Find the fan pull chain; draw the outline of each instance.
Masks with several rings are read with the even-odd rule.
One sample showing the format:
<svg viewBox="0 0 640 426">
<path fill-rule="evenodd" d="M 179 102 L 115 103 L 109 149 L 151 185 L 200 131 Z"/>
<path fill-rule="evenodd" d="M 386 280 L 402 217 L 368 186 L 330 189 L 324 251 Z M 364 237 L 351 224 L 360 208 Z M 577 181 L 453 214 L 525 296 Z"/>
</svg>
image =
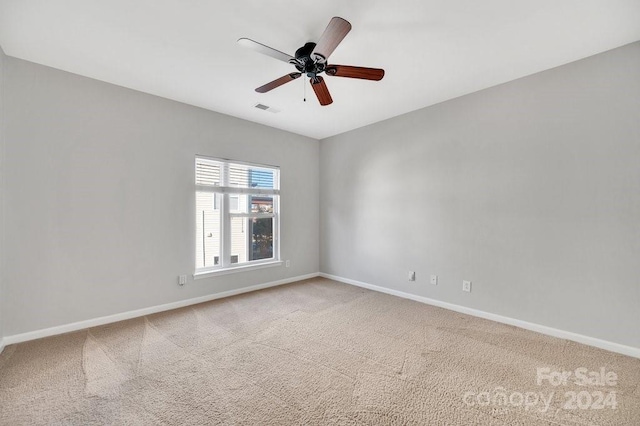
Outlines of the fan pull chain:
<svg viewBox="0 0 640 426">
<path fill-rule="evenodd" d="M 302 78 L 303 86 L 303 102 L 306 102 L 306 79 L 304 78 Z"/>
</svg>

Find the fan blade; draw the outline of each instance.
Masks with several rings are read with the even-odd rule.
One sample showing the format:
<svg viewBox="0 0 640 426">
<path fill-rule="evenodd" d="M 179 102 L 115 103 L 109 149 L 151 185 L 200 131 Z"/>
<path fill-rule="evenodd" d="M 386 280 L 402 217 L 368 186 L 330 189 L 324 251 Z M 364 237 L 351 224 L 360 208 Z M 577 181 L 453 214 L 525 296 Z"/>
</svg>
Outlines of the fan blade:
<svg viewBox="0 0 640 426">
<path fill-rule="evenodd" d="M 312 87 L 321 105 L 324 106 L 331 104 L 333 101 L 326 85 L 322 77 L 318 76 L 310 79 Z"/>
<path fill-rule="evenodd" d="M 297 73 L 292 73 L 279 78 L 262 86 L 255 89 L 256 92 L 261 93 L 265 93 L 284 84 L 296 79 L 300 77 L 302 73 L 296 72 Z"/>
<path fill-rule="evenodd" d="M 340 65 L 327 65 L 325 72 L 327 74 L 333 76 L 362 79 L 379 81 L 383 78 L 385 73 L 383 69 L 361 67 Z"/>
<path fill-rule="evenodd" d="M 311 55 L 320 55 L 326 60 L 348 33 L 351 29 L 351 24 L 342 18 L 338 17 L 333 17 L 320 38 Z"/>
<path fill-rule="evenodd" d="M 246 38 L 240 38 L 237 42 L 241 45 L 263 54 L 285 62 L 290 63 L 290 61 L 295 61 L 295 58 L 287 54 L 250 39 Z"/>
</svg>

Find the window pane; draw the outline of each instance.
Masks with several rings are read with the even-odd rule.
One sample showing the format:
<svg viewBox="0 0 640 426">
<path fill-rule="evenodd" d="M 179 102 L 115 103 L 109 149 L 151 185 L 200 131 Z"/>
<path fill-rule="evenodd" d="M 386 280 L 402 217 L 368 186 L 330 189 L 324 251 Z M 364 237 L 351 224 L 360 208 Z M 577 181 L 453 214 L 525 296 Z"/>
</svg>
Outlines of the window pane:
<svg viewBox="0 0 640 426">
<path fill-rule="evenodd" d="M 270 170 L 263 170 L 253 168 L 255 169 L 250 169 L 250 175 L 249 173 L 250 181 L 250 186 L 253 188 L 274 189 L 274 171 Z"/>
<path fill-rule="evenodd" d="M 231 255 L 232 259 L 231 263 L 242 263 L 250 261 L 273 258 L 273 218 L 246 218 L 236 217 L 231 219 Z"/>
<path fill-rule="evenodd" d="M 230 164 L 229 169 L 229 186 L 247 188 L 272 189 L 278 189 L 277 187 L 276 171 L 250 166 L 238 164 Z"/>
<path fill-rule="evenodd" d="M 274 213 L 274 209 L 273 198 L 272 196 L 255 196 L 251 195 L 253 196 L 249 196 L 249 200 L 251 207 L 251 213 Z"/>
<path fill-rule="evenodd" d="M 218 207 L 220 202 L 216 202 L 217 194 L 201 192 L 196 192 L 196 268 L 202 268 L 216 266 L 220 265 L 220 250 L 221 220 L 221 213 Z"/>
<path fill-rule="evenodd" d="M 251 244 L 252 242 L 250 260 L 268 259 L 273 257 L 273 218 L 257 218 L 253 219 L 248 219 L 251 227 Z"/>
<path fill-rule="evenodd" d="M 240 199 L 243 197 L 239 195 L 230 195 L 229 199 L 230 205 L 229 209 L 231 213 L 235 213 L 244 212 L 243 209 L 241 212 L 241 208 Z"/>
<path fill-rule="evenodd" d="M 237 257 L 237 261 L 231 263 L 245 263 L 248 259 L 248 252 L 249 242 L 247 228 L 248 218 L 234 217 L 231 220 L 231 258 Z"/>
</svg>

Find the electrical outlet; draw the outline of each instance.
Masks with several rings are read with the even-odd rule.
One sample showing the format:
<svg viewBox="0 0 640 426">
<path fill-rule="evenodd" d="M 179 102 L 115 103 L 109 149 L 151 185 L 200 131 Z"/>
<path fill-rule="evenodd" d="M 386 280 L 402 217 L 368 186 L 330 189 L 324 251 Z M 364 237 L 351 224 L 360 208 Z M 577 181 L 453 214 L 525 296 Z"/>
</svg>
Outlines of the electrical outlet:
<svg viewBox="0 0 640 426">
<path fill-rule="evenodd" d="M 408 280 L 411 281 L 415 281 L 415 273 L 414 271 L 410 271 L 408 274 Z"/>
<path fill-rule="evenodd" d="M 180 286 L 184 286 L 187 282 L 187 276 L 185 275 L 179 275 L 178 280 L 178 285 Z"/>
<path fill-rule="evenodd" d="M 466 292 L 471 292 L 471 281 L 469 281 L 463 280 L 463 283 L 462 290 Z"/>
<path fill-rule="evenodd" d="M 285 267 L 288 268 L 290 267 L 290 260 L 286 260 L 285 263 Z"/>
<path fill-rule="evenodd" d="M 430 283 L 433 285 L 437 285 L 438 283 L 438 279 L 437 275 L 431 275 L 430 278 Z"/>
</svg>

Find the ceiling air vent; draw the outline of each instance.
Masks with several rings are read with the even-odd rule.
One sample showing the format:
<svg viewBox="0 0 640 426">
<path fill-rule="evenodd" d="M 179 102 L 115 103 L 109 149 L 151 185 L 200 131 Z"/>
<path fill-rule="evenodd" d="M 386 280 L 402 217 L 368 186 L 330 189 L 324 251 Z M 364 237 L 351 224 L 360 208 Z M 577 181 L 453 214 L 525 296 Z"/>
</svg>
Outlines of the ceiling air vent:
<svg viewBox="0 0 640 426">
<path fill-rule="evenodd" d="M 255 108 L 267 111 L 274 113 L 276 113 L 280 112 L 280 110 L 273 107 L 268 106 L 260 103 L 258 103 L 254 105 Z"/>
</svg>

